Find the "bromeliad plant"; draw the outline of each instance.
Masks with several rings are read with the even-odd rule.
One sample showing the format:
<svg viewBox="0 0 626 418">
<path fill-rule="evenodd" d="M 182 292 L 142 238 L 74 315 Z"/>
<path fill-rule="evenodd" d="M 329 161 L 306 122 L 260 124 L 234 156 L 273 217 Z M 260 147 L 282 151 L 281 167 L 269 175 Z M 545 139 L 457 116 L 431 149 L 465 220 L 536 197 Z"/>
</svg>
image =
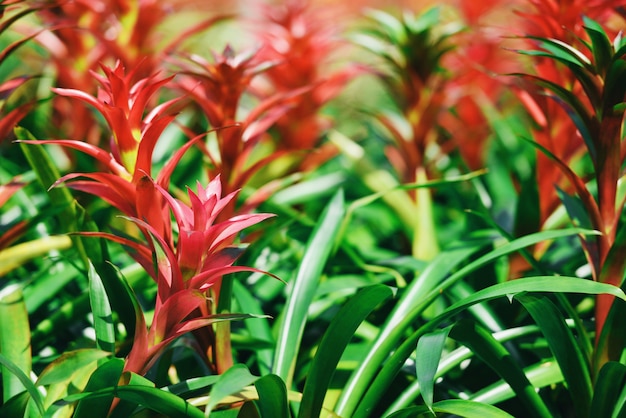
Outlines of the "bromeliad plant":
<svg viewBox="0 0 626 418">
<path fill-rule="evenodd" d="M 157 294 L 154 321 L 147 335 L 144 320 L 138 316 L 133 346 L 124 369 L 144 374 L 168 342 L 180 334 L 205 326 L 213 320 L 206 320 L 217 312 L 210 302 L 196 296 L 208 293 L 209 287 L 215 297 L 219 298 L 220 279 L 222 275 L 243 269 L 232 265 L 236 259 L 236 253 L 227 248 L 239 231 L 268 217 L 270 215 L 252 214 L 229 217 L 213 226 L 218 218 L 223 218 L 223 211 L 231 205 L 237 192 L 232 192 L 222 198 L 221 178 L 217 175 L 206 188 L 198 184 L 198 193 L 188 192 L 191 208 L 171 196 L 168 191 L 170 176 L 183 155 L 196 141 L 190 141 L 175 153 L 162 170 L 156 180 L 152 179 L 152 153 L 162 132 L 174 119 L 171 109 L 181 98 L 172 99 L 159 105 L 146 115 L 146 108 L 151 97 L 172 78 L 147 77 L 132 85 L 133 72 L 126 74 L 119 62 L 113 70 L 103 65 L 104 76 L 93 74 L 103 86 L 96 98 L 77 90 L 55 89 L 56 93 L 82 100 L 95 107 L 104 117 L 112 134 L 112 147 L 109 153 L 93 145 L 71 140 L 24 141 L 31 144 L 55 144 L 77 149 L 97 159 L 108 172 L 98 173 L 71 173 L 60 178 L 54 186 L 66 183 L 72 188 L 101 197 L 120 211 L 138 227 L 147 243 L 141 244 L 130 239 L 107 233 L 90 233 L 129 246 L 135 260 L 144 267 L 157 284 Z M 171 209 L 179 229 L 175 235 L 170 220 Z M 196 311 L 197 319 L 180 324 Z"/>
<path fill-rule="evenodd" d="M 196 15 L 180 36 L 172 35 L 192 2 L 116 1 L 44 1 L 3 0 L 2 43 L 13 69 L 0 90 L 11 94 L 0 126 L 10 130 L 16 122 L 9 110 L 33 97 L 34 109 L 19 108 L 18 144 L 5 140 L 0 145 L 0 283 L 0 373 L 3 381 L 0 416 L 109 417 L 289 417 L 528 416 L 621 416 L 626 407 L 623 322 L 626 296 L 622 290 L 625 264 L 623 119 L 625 51 L 615 2 L 517 0 L 513 14 L 509 2 L 450 2 L 433 9 L 405 11 L 399 18 L 391 12 L 367 10 L 370 28 L 350 36 L 380 59 L 343 40 L 335 19 L 350 27 L 349 9 L 297 0 L 260 6 L 247 38 L 250 19 L 229 14 Z M 197 43 L 185 41 L 229 15 L 236 27 L 219 27 L 226 40 L 205 36 Z M 15 62 L 24 55 L 43 76 L 31 80 Z M 356 89 L 342 90 L 358 76 Z M 76 57 L 63 53 L 75 45 Z"/>
<path fill-rule="evenodd" d="M 529 37 L 540 49 L 523 52 L 556 63 L 555 68 L 566 68 L 572 73 L 573 87 L 539 75 L 528 75 L 522 76 L 539 88 L 539 94 L 543 93 L 563 107 L 569 117 L 570 136 L 561 136 L 554 138 L 549 143 L 538 141 L 537 146 L 552 162 L 570 183 L 575 196 L 560 192 L 560 198 L 573 222 L 602 232 L 598 237 L 581 237 L 593 280 L 620 286 L 626 267 L 623 257 L 624 245 L 623 222 L 621 218 L 625 202 L 623 193 L 618 189 L 623 177 L 622 169 L 626 158 L 623 138 L 624 104 L 626 97 L 626 85 L 624 81 L 626 62 L 626 47 L 620 35 L 611 40 L 602 27 L 595 21 L 585 17 L 583 25 L 588 41 L 579 40 L 573 45 L 553 38 Z M 596 353 L 594 357 L 594 367 L 597 372 L 607 360 L 615 360 L 615 349 L 608 346 L 612 325 L 604 326 L 614 300 L 600 295 L 596 305 Z M 585 148 L 585 156 L 591 161 L 593 182 L 589 181 L 589 174 L 576 173 L 568 156 L 550 144 L 562 144 L 573 150 L 571 136 L 581 138 Z M 537 105 L 534 115 L 544 133 L 550 133 L 549 119 Z"/>
</svg>

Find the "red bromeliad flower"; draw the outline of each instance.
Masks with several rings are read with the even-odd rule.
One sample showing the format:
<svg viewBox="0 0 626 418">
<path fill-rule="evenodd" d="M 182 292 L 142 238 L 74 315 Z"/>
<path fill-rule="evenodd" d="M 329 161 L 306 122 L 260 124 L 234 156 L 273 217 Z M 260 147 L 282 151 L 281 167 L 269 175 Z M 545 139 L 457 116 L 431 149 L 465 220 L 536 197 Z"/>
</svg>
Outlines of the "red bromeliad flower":
<svg viewBox="0 0 626 418">
<path fill-rule="evenodd" d="M 63 176 L 55 185 L 66 182 L 69 187 L 99 196 L 125 214 L 127 218 L 136 224 L 146 239 L 145 243 L 107 233 L 84 233 L 87 235 L 106 238 L 124 245 L 157 283 L 157 296 L 154 319 L 149 331 L 138 309 L 135 341 L 125 368 L 143 374 L 170 341 L 183 333 L 201 328 L 212 322 L 239 317 L 235 315 L 215 317 L 214 306 L 205 294 L 210 290 L 217 298 L 222 275 L 250 269 L 233 265 L 239 253 L 231 246 L 240 231 L 271 216 L 266 214 L 231 216 L 229 212 L 237 192 L 232 192 L 223 197 L 220 177 L 216 175 L 206 188 L 198 184 L 197 192 L 188 191 L 189 205 L 170 195 L 168 191 L 170 176 L 182 156 L 199 138 L 191 140 L 175 153 L 154 181 L 152 177 L 152 152 L 163 130 L 176 118 L 171 109 L 181 98 L 165 102 L 146 112 L 151 97 L 173 77 L 159 78 L 155 75 L 132 83 L 133 71 L 126 75 L 120 63 L 113 69 L 103 66 L 104 76 L 93 73 L 102 86 L 97 97 L 73 89 L 55 89 L 56 93 L 80 100 L 93 106 L 102 114 L 112 134 L 110 152 L 80 141 L 66 140 L 24 141 L 38 144 L 47 143 L 61 145 L 81 151 L 97 159 L 107 171 L 99 173 L 74 173 Z M 172 212 L 178 228 L 174 232 L 170 218 Z"/>
<path fill-rule="evenodd" d="M 602 23 L 606 22 L 620 10 L 624 5 L 623 1 L 617 0 L 528 0 L 533 10 L 527 11 L 522 10 L 517 13 L 525 19 L 520 23 L 525 26 L 523 31 L 526 35 L 537 36 L 556 39 L 565 42 L 575 42 L 578 37 L 585 35 L 582 15 Z M 610 31 L 606 33 L 612 37 L 617 34 Z"/>
<path fill-rule="evenodd" d="M 27 75 L 20 73 L 6 80 L 0 81 L 0 142 L 11 136 L 11 132 L 18 122 L 26 116 L 35 105 L 35 99 L 20 103 L 9 103 L 10 96 L 19 88 L 37 77 L 33 75 Z M 18 22 L 26 16 L 48 6 L 43 4 L 24 4 L 26 1 L 0 1 L 0 19 L 4 19 L 0 22 L 0 35 L 8 31 L 12 25 Z M 27 42 L 39 35 L 43 31 L 39 30 L 34 33 L 16 40 L 4 47 L 0 54 L 0 67 L 7 59 L 7 58 Z"/>
<path fill-rule="evenodd" d="M 145 221 L 135 218 L 128 218 L 149 234 L 150 241 L 146 244 L 109 234 L 99 233 L 89 235 L 105 237 L 125 245 L 133 250 L 132 256 L 156 279 L 158 290 L 154 318 L 148 332 L 143 317 L 139 314 L 135 340 L 124 369 L 144 374 L 169 342 L 183 334 L 206 326 L 214 322 L 249 317 L 245 315 L 215 315 L 213 302 L 206 295 L 210 289 L 214 299 L 218 297 L 221 278 L 226 274 L 243 271 L 258 271 L 248 267 L 233 265 L 241 251 L 231 245 L 236 235 L 244 229 L 272 216 L 268 214 L 252 214 L 235 216 L 222 222 L 215 221 L 236 195 L 234 192 L 222 198 L 220 177 L 216 177 L 205 187 L 198 184 L 196 193 L 188 189 L 190 206 L 173 197 L 162 187 L 155 185 L 156 190 L 162 195 L 173 215 L 178 227 L 175 246 L 162 236 L 158 230 Z M 155 256 L 157 269 L 153 268 Z"/>
<path fill-rule="evenodd" d="M 259 151 L 268 148 L 272 149 L 267 131 L 282 116 L 292 104 L 294 99 L 302 90 L 279 93 L 260 100 L 250 109 L 245 109 L 241 104 L 243 96 L 255 101 L 252 83 L 257 76 L 277 63 L 260 59 L 258 50 L 236 54 L 228 45 L 222 54 L 213 54 L 214 58 L 213 63 L 197 56 L 190 57 L 189 61 L 179 63 L 184 68 L 179 78 L 179 86 L 204 113 L 211 128 L 215 130 L 215 147 L 205 146 L 201 148 L 212 163 L 208 170 L 210 179 L 220 173 L 224 190 L 228 193 L 241 188 L 262 167 L 284 155 L 285 151 L 279 151 L 264 153 Z"/>
<path fill-rule="evenodd" d="M 224 15 L 208 17 L 166 39 L 165 32 L 159 29 L 175 9 L 170 3 L 156 0 L 77 0 L 73 1 L 57 1 L 37 14 L 45 25 L 52 29 L 36 39 L 46 47 L 56 71 L 56 87 L 79 90 L 94 95 L 97 87 L 90 72 L 98 70 L 101 63 L 111 66 L 118 61 L 123 67 L 133 69 L 133 83 L 160 71 L 167 57 L 179 48 L 182 42 L 197 33 L 228 17 Z M 61 128 L 72 137 L 84 138 L 91 143 L 100 143 L 100 132 L 85 107 L 79 107 L 57 95 L 54 103 L 56 112 L 60 114 L 59 121 L 72 121 Z"/>
<path fill-rule="evenodd" d="M 104 118 L 112 134 L 110 153 L 94 145 L 75 140 L 25 141 L 38 144 L 47 143 L 56 144 L 81 151 L 95 158 L 108 171 L 100 173 L 71 173 L 58 180 L 55 185 L 65 182 L 71 187 L 100 197 L 128 216 L 146 220 L 149 224 L 158 229 L 160 235 L 171 241 L 168 223 L 164 221 L 166 212 L 165 203 L 150 181 L 145 180 L 151 176 L 152 168 L 152 155 L 156 144 L 162 132 L 175 118 L 171 108 L 181 98 L 176 98 L 158 105 L 146 114 L 150 98 L 173 77 L 159 78 L 155 75 L 131 84 L 133 72 L 126 74 L 119 61 L 114 70 L 102 65 L 105 76 L 91 73 L 102 85 L 97 98 L 79 90 L 69 89 L 53 89 L 57 94 L 80 100 L 95 107 Z M 176 152 L 157 177 L 156 184 L 167 189 L 170 176 L 183 154 L 194 143 L 191 141 Z"/>
<path fill-rule="evenodd" d="M 594 280 L 619 286 L 626 267 L 626 261 L 622 255 L 626 244 L 623 235 L 617 233 L 620 229 L 620 220 L 626 200 L 617 193 L 626 155 L 623 138 L 624 104 L 626 100 L 625 69 L 626 44 L 620 34 L 611 39 L 599 22 L 580 16 L 586 36 L 569 43 L 552 38 L 529 36 L 528 40 L 535 45 L 532 51 L 521 51 L 539 59 L 552 61 L 552 66 L 569 75 L 559 80 L 543 66 L 538 74 L 519 74 L 523 80 L 533 85 L 532 92 L 547 96 L 563 109 L 558 126 L 565 126 L 562 131 L 548 131 L 555 125 L 545 99 L 535 99 L 529 94 L 525 95 L 526 104 L 540 127 L 547 131 L 538 136 L 547 142 L 547 146 L 538 142 L 540 151 L 548 157 L 545 161 L 554 166 L 569 183 L 572 194 L 562 196 L 563 204 L 575 223 L 590 227 L 602 233 L 596 237 L 580 237 Z M 596 342 L 600 341 L 604 324 L 614 299 L 606 295 L 598 295 L 596 306 Z M 592 173 L 585 175 L 575 172 L 571 157 L 576 153 L 566 150 L 577 149 L 593 166 Z M 594 177 L 598 192 L 593 194 L 588 187 L 589 177 Z M 583 209 L 584 216 L 571 210 L 574 204 Z M 568 136 L 554 136 L 563 131 Z M 552 190 L 543 189 L 542 194 Z"/>
<path fill-rule="evenodd" d="M 294 103 L 284 115 L 277 120 L 275 126 L 278 133 L 278 148 L 289 150 L 312 150 L 317 146 L 323 132 L 330 127 L 331 121 L 323 118 L 320 112 L 322 107 L 341 92 L 349 82 L 364 70 L 356 66 L 350 66 L 331 73 L 323 69 L 334 66 L 331 57 L 344 46 L 338 38 L 339 27 L 331 16 L 339 13 L 339 8 L 327 5 L 323 8 L 312 8 L 307 0 L 291 0 L 279 5 L 265 6 L 264 11 L 264 20 L 260 22 L 259 37 L 264 46 L 260 54 L 269 61 L 275 61 L 279 63 L 263 73 L 270 81 L 271 90 L 286 93 L 305 88 L 303 93 L 294 98 Z M 313 164 L 318 165 L 331 155 L 323 152 Z"/>
</svg>

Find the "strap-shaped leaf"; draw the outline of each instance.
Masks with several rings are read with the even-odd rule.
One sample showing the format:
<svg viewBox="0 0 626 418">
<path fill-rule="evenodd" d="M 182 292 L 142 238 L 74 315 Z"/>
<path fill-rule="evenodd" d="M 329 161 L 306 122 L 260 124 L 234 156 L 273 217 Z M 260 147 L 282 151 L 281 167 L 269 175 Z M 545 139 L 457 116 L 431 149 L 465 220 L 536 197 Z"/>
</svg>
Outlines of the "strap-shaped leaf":
<svg viewBox="0 0 626 418">
<path fill-rule="evenodd" d="M 464 400 L 451 399 L 434 403 L 432 412 L 436 413 L 449 414 L 456 416 L 467 418 L 513 418 L 510 414 L 494 406 L 488 404 Z M 413 418 L 429 412 L 428 408 L 423 406 L 417 406 L 395 412 L 385 418 Z"/>
<path fill-rule="evenodd" d="M 90 302 L 93 315 L 94 327 L 96 334 L 96 343 L 98 348 L 104 351 L 115 353 L 115 328 L 113 320 L 112 312 L 108 297 L 101 279 L 95 270 L 93 264 L 89 263 L 89 269 L 88 273 L 90 286 L 89 287 Z"/>
<path fill-rule="evenodd" d="M 0 353 L 0 364 L 4 370 L 3 371 L 3 376 L 8 373 L 16 377 L 34 401 L 37 408 L 43 417 L 45 410 L 43 397 L 29 377 L 22 370 L 19 365 L 18 365 Z"/>
<path fill-rule="evenodd" d="M 505 296 L 512 297 L 519 293 L 528 292 L 572 293 L 595 294 L 610 294 L 626 301 L 626 295 L 622 290 L 615 286 L 572 277 L 554 276 L 538 276 L 519 279 L 494 285 L 479 291 L 467 298 L 452 305 L 441 314 L 417 330 L 398 347 L 393 354 L 384 364 L 382 368 L 372 383 L 368 385 L 368 389 L 353 416 L 358 417 L 364 417 L 377 403 L 383 395 L 388 386 L 414 350 L 417 342 L 423 335 L 431 331 L 447 320 L 473 305 L 482 302 Z"/>
<path fill-rule="evenodd" d="M 584 28 L 591 40 L 591 48 L 594 59 L 596 69 L 598 69 L 599 74 L 602 75 L 606 74 L 613 57 L 613 48 L 611 42 L 601 25 L 595 21 L 583 15 Z"/>
<path fill-rule="evenodd" d="M 92 399 L 104 397 L 114 396 L 130 403 L 142 405 L 149 409 L 157 412 L 171 418 L 204 418 L 205 414 L 199 409 L 177 396 L 163 390 L 149 386 L 143 385 L 126 385 L 115 387 L 102 389 L 93 392 L 71 395 L 65 398 L 65 401 L 72 402 L 83 399 Z M 130 410 L 125 417 L 129 416 Z"/>
<path fill-rule="evenodd" d="M 563 108 L 572 120 L 582 136 L 584 141 L 593 160 L 596 161 L 598 155 L 596 141 L 597 129 L 593 122 L 593 119 L 588 110 L 575 94 L 554 82 L 536 76 L 524 74 L 516 74 L 530 80 L 540 87 L 544 88 L 553 93 L 553 97 Z"/>
<path fill-rule="evenodd" d="M 205 417 L 209 417 L 210 412 L 226 397 L 240 391 L 245 387 L 253 383 L 260 378 L 252 375 L 245 365 L 241 364 L 236 364 L 221 375 L 220 376 L 211 389 L 209 401 L 206 407 L 205 413 Z"/>
<path fill-rule="evenodd" d="M 544 56 L 552 58 L 562 62 L 572 64 L 576 66 L 584 68 L 589 71 L 593 71 L 593 67 L 591 61 L 581 52 L 572 46 L 562 41 L 556 39 L 533 36 L 525 36 L 524 38 L 533 40 L 537 42 L 538 46 L 547 52 Z M 523 54 L 534 55 L 534 52 L 541 52 L 539 51 L 527 51 L 521 50 L 517 51 Z"/>
<path fill-rule="evenodd" d="M 617 362 L 608 362 L 602 368 L 599 373 L 597 378 L 591 405 L 591 409 L 593 416 L 600 417 L 621 417 L 626 416 L 626 366 Z"/>
<path fill-rule="evenodd" d="M 304 388 L 302 401 L 300 407 L 299 418 L 312 418 L 320 416 L 325 395 L 343 351 L 350 341 L 358 327 L 373 310 L 383 301 L 393 295 L 389 287 L 382 285 L 374 285 L 363 289 L 350 299 L 337 314 L 329 326 L 324 335 L 311 365 Z"/>
<path fill-rule="evenodd" d="M 446 340 L 452 327 L 451 326 L 425 335 L 418 341 L 416 352 L 416 374 L 422 390 L 422 396 L 426 405 L 432 410 L 434 398 L 434 389 L 435 377 Z"/>
<path fill-rule="evenodd" d="M 288 405 L 287 390 L 285 384 L 279 376 L 273 374 L 269 374 L 256 381 L 255 386 L 259 395 L 258 406 L 261 418 L 291 418 Z"/>
<path fill-rule="evenodd" d="M 492 336 L 490 332 L 471 321 L 464 320 L 457 323 L 450 332 L 450 336 L 467 347 L 510 385 L 521 402 L 526 406 L 529 416 L 550 418 L 553 416 L 519 365 L 505 348 Z"/>
<path fill-rule="evenodd" d="M 111 358 L 97 368 L 91 376 L 84 390 L 86 392 L 94 392 L 103 389 L 112 388 L 117 385 L 122 374 L 124 365 L 124 360 L 117 358 Z M 74 418 L 106 418 L 114 398 L 113 393 L 106 396 L 82 399 L 78 403 L 74 413 Z"/>
<path fill-rule="evenodd" d="M 273 367 L 273 372 L 282 378 L 290 386 L 293 373 L 293 365 L 296 359 L 305 325 L 307 319 L 308 309 L 313 299 L 323 268 L 335 245 L 335 238 L 345 214 L 343 191 L 339 190 L 333 197 L 324 211 L 306 247 L 305 254 L 299 266 L 296 276 L 293 280 L 293 286 L 288 296 L 278 336 Z"/>
<path fill-rule="evenodd" d="M 516 298 L 530 314 L 541 330 L 560 367 L 571 396 L 576 411 L 588 411 L 591 403 L 592 387 L 590 372 L 590 366 L 587 362 L 562 314 L 550 300 L 544 297 L 538 297 L 527 295 L 521 295 Z"/>
<path fill-rule="evenodd" d="M 15 284 L 6 287 L 0 291 L 0 353 L 23 373 L 27 376 L 31 373 L 32 367 L 30 332 L 29 321 L 21 285 Z M 26 389 L 22 377 L 2 364 L 0 367 L 2 379 L 2 392 L 4 401 L 9 399 Z"/>
</svg>

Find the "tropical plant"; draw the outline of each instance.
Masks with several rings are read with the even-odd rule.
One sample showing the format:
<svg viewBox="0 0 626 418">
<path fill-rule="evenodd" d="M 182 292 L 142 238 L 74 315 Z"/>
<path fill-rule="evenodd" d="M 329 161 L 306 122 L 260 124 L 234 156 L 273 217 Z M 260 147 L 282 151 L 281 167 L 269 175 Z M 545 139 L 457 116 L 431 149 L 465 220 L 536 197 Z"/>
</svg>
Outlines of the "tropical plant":
<svg viewBox="0 0 626 418">
<path fill-rule="evenodd" d="M 271 3 L 195 2 L 2 0 L 0 4 L 0 364 L 2 417 L 412 417 L 416 416 L 513 417 L 623 416 L 626 409 L 626 370 L 623 329 L 626 263 L 624 111 L 626 107 L 624 16 L 622 5 L 615 1 L 539 0 L 452 2 L 401 10 L 388 6 L 358 10 L 361 3 L 294 0 Z"/>
</svg>

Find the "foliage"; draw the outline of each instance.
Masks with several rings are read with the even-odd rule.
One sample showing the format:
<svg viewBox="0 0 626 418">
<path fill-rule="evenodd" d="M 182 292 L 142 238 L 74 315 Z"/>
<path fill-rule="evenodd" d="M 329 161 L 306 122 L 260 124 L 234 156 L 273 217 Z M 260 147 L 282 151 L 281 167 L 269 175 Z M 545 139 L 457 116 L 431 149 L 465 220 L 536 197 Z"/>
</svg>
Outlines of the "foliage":
<svg viewBox="0 0 626 418">
<path fill-rule="evenodd" d="M 625 314 L 626 214 L 624 115 L 626 108 L 626 48 L 623 6 L 617 1 L 539 0 L 451 2 L 416 9 L 362 8 L 359 2 L 252 2 L 253 13 L 216 2 L 162 2 L 150 0 L 44 1 L 0 0 L 0 367 L 3 417 L 403 417 L 423 416 L 512 417 L 623 416 L 626 410 Z"/>
</svg>

